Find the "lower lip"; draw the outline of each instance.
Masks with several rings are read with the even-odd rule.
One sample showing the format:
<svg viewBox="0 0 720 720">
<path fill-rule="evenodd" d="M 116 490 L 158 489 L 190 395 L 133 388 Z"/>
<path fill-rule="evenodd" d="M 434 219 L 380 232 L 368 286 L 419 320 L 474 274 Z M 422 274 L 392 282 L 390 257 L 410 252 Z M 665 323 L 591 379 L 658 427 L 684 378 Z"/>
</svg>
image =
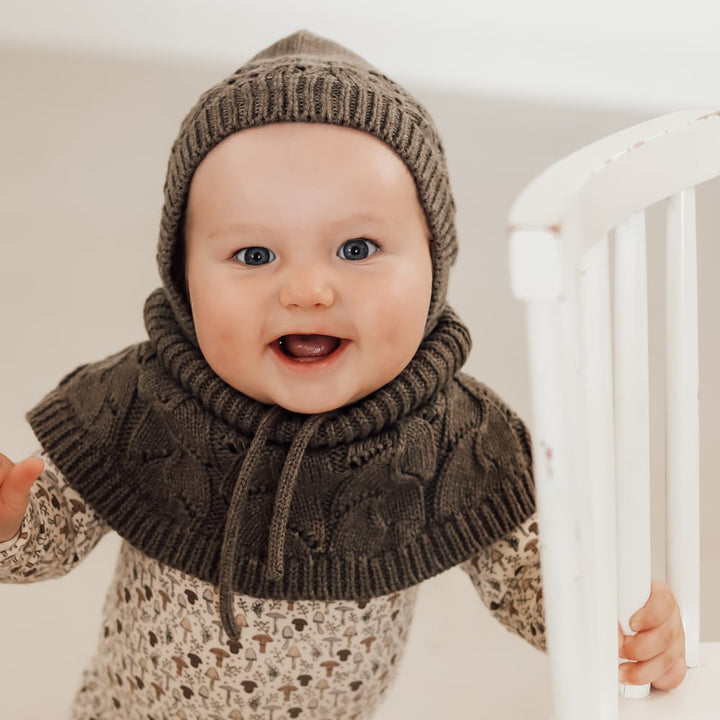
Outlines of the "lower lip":
<svg viewBox="0 0 720 720">
<path fill-rule="evenodd" d="M 317 357 L 310 357 L 298 359 L 284 353 L 277 342 L 271 343 L 271 347 L 284 366 L 292 369 L 298 372 L 311 372 L 324 370 L 336 362 L 344 352 L 350 341 L 346 339 L 341 339 L 339 345 L 333 352 L 328 355 Z"/>
</svg>

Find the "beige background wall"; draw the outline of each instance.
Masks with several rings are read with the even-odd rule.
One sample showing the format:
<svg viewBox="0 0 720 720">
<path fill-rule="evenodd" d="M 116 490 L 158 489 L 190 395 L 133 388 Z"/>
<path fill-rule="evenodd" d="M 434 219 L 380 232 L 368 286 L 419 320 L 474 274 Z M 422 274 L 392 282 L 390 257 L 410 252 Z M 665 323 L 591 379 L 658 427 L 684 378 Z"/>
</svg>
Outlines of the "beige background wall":
<svg viewBox="0 0 720 720">
<path fill-rule="evenodd" d="M 167 153 L 181 117 L 203 89 L 232 70 L 232 66 L 122 61 L 100 57 L 15 50 L 0 48 L 0 420 L 0 449 L 17 460 L 35 449 L 33 437 L 22 414 L 71 369 L 143 338 L 142 307 L 145 296 L 157 285 L 154 249 Z M 458 207 L 461 253 L 453 275 L 451 301 L 473 331 L 474 347 L 468 370 L 497 389 L 525 418 L 530 418 L 522 309 L 509 292 L 504 222 L 511 199 L 544 166 L 588 141 L 658 113 L 659 109 L 626 111 L 545 105 L 476 95 L 445 94 L 417 86 L 413 89 L 432 110 L 445 139 Z M 453 570 L 425 585 L 400 680 L 379 716 L 380 720 L 550 717 L 546 658 L 508 633 L 491 618 L 462 574 Z M 96 641 L 103 595 L 113 567 L 118 538 L 109 536 L 82 566 L 66 578 L 33 586 L 0 586 L 0 720 L 34 720 L 64 717 L 82 668 Z M 714 310 L 718 300 L 718 184 L 701 192 L 700 228 L 708 231 L 701 243 L 702 409 L 704 422 L 702 467 L 708 487 L 720 502 L 713 478 L 717 455 L 714 433 L 720 389 L 714 375 L 720 344 Z M 707 579 L 703 587 L 705 634 L 720 639 L 720 619 L 716 610 L 720 573 L 712 552 L 720 539 L 709 510 L 704 511 Z M 650 346 L 656 368 L 662 364 L 661 331 L 654 325 Z M 661 274 L 658 261 L 650 265 L 653 291 Z M 656 450 L 653 461 L 656 477 L 662 476 L 662 454 Z"/>
</svg>

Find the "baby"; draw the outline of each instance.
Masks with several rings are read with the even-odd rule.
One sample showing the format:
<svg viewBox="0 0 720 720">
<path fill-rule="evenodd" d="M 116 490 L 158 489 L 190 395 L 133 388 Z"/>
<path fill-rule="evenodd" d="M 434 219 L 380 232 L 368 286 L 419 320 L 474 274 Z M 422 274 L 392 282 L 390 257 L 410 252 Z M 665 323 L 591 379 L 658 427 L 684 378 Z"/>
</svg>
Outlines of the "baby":
<svg viewBox="0 0 720 720">
<path fill-rule="evenodd" d="M 530 444 L 523 422 L 488 389 L 460 371 L 471 346 L 467 330 L 446 303 L 448 273 L 456 252 L 454 209 L 442 146 L 428 112 L 404 90 L 344 47 L 301 31 L 272 45 L 201 97 L 182 124 L 169 161 L 158 251 L 162 287 L 149 297 L 144 311 L 149 340 L 73 372 L 28 415 L 43 451 L 17 465 L 0 455 L 0 580 L 25 583 L 66 573 L 112 528 L 125 538 L 107 600 L 97 653 L 86 671 L 72 711 L 73 720 L 188 718 L 369 718 L 395 675 L 410 625 L 417 588 L 424 579 L 461 564 L 498 620 L 541 649 L 544 639 Z M 648 604 L 633 618 L 638 635 L 619 639 L 622 656 L 639 662 L 620 665 L 623 680 L 674 688 L 684 675 L 683 636 L 676 604 L 666 585 L 656 584 Z"/>
</svg>

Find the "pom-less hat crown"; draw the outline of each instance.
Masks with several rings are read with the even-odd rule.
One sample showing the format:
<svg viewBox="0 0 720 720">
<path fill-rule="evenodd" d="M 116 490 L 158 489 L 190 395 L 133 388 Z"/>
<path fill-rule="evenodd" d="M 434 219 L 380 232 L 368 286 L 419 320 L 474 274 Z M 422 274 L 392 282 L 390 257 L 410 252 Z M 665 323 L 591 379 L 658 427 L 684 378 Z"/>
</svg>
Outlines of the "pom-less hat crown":
<svg viewBox="0 0 720 720">
<path fill-rule="evenodd" d="M 255 56 L 232 75 L 203 94 L 184 120 L 172 149 L 168 167 L 158 249 L 158 264 L 166 295 L 181 326 L 189 338 L 195 337 L 191 312 L 177 266 L 181 248 L 184 218 L 192 175 L 206 155 L 227 136 L 244 129 L 279 122 L 313 122 L 339 125 L 369 133 L 387 144 L 402 158 L 412 174 L 431 235 L 433 285 L 426 332 L 433 328 L 445 303 L 449 268 L 456 255 L 455 211 L 442 144 L 431 117 L 424 107 L 401 87 L 342 45 L 301 30 L 275 43 Z"/>
</svg>

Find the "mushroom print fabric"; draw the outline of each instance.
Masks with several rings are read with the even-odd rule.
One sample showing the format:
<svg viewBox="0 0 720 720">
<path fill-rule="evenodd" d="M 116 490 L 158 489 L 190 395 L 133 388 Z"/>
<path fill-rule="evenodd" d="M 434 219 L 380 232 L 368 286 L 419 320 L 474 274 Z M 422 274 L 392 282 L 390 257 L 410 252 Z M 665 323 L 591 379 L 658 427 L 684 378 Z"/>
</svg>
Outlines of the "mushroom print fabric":
<svg viewBox="0 0 720 720">
<path fill-rule="evenodd" d="M 217 588 L 149 558 L 124 542 L 105 604 L 97 653 L 84 673 L 71 716 L 72 720 L 286 720 L 293 718 L 368 720 L 374 710 L 393 682 L 408 635 L 418 587 L 363 602 L 272 601 L 236 594 L 234 603 L 235 619 L 242 633 L 236 642 L 228 638 L 219 621 Z M 0 582 L 27 582 L 65 574 L 94 547 L 107 528 L 67 484 L 45 456 L 46 470 L 34 487 L 29 511 L 18 539 L 0 546 Z M 540 647 L 542 642 L 541 606 L 536 602 L 540 590 L 535 529 L 526 523 L 515 536 L 493 546 L 464 567 L 493 613 L 506 625 Z"/>
</svg>

